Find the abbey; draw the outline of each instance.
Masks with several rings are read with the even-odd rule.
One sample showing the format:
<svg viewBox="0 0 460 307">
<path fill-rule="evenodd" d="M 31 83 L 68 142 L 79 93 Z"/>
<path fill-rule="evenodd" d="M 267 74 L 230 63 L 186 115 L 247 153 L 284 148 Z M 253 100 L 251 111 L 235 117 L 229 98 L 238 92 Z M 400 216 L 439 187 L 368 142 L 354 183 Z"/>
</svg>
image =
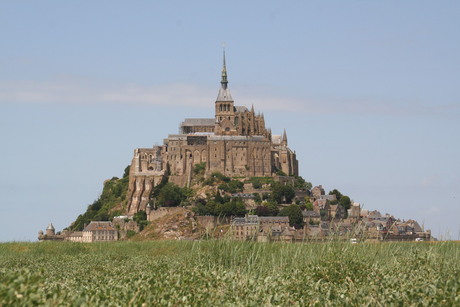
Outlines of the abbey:
<svg viewBox="0 0 460 307">
<path fill-rule="evenodd" d="M 298 163 L 295 153 L 289 149 L 286 132 L 282 135 L 272 135 L 271 130 L 266 128 L 263 114 L 256 114 L 253 106 L 250 110 L 243 106 L 235 106 L 228 87 L 227 72 L 224 52 L 221 86 L 215 104 L 215 118 L 185 119 L 180 125 L 179 134 L 173 134 L 164 139 L 162 146 L 135 149 L 130 171 L 128 198 L 128 214 L 131 215 L 141 210 L 145 210 L 153 187 L 160 183 L 165 173 L 169 172 L 169 181 L 182 186 L 189 185 L 192 177 L 195 165 L 199 164 L 204 166 L 207 175 L 217 171 L 229 177 L 251 177 L 274 176 L 276 172 L 281 171 L 287 175 L 298 176 Z"/>
</svg>

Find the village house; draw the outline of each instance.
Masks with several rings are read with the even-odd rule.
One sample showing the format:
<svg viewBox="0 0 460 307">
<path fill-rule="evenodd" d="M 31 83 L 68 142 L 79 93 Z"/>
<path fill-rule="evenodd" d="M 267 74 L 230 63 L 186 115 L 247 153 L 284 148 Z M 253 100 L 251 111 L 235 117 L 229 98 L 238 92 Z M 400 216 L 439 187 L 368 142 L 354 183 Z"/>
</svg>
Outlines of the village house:
<svg viewBox="0 0 460 307">
<path fill-rule="evenodd" d="M 254 215 L 247 215 L 244 217 L 236 217 L 232 219 L 231 227 L 233 238 L 237 240 L 254 240 L 262 242 L 283 240 L 284 241 L 292 241 L 292 233 L 284 231 L 289 228 L 289 218 L 286 216 L 272 216 L 266 217 Z M 291 238 L 287 237 L 291 236 Z"/>
<path fill-rule="evenodd" d="M 321 218 L 320 214 L 312 210 L 304 210 L 302 211 L 303 221 L 305 225 L 319 225 Z"/>
<path fill-rule="evenodd" d="M 110 241 L 118 241 L 118 233 L 117 229 L 113 226 L 111 222 L 107 221 L 92 221 L 83 229 L 82 234 L 82 242 L 87 242 Z"/>
</svg>

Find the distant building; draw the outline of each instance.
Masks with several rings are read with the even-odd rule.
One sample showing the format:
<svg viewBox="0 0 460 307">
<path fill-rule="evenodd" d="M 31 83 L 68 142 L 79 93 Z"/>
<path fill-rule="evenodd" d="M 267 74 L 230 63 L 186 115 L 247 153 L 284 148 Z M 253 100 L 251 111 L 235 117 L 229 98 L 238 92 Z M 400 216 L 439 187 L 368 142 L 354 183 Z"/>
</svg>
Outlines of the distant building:
<svg viewBox="0 0 460 307">
<path fill-rule="evenodd" d="M 286 216 L 272 216 L 266 217 L 254 215 L 247 215 L 244 217 L 237 217 L 233 219 L 231 226 L 234 239 L 239 240 L 276 241 L 282 240 L 285 241 L 289 241 L 293 239 L 287 237 L 293 233 L 286 231 L 290 228 L 289 223 L 289 218 Z"/>
<path fill-rule="evenodd" d="M 56 234 L 55 229 L 52 223 L 50 223 L 47 227 L 45 231 L 45 234 L 41 229 L 38 233 L 38 240 L 41 241 L 63 241 L 64 239 L 64 237 L 62 235 L 58 234 Z"/>
<path fill-rule="evenodd" d="M 325 195 L 325 191 L 321 184 L 320 186 L 315 186 L 311 191 L 311 196 L 312 196 L 314 200 L 320 199 L 321 196 Z"/>
<path fill-rule="evenodd" d="M 93 221 L 83 229 L 82 234 L 82 242 L 87 242 L 110 241 L 118 241 L 118 233 L 117 229 L 113 226 L 111 222 L 107 221 Z"/>
<path fill-rule="evenodd" d="M 314 224 L 315 225 L 319 225 L 321 218 L 320 214 L 314 211 L 310 210 L 304 210 L 302 211 L 303 219 L 305 225 L 310 225 Z"/>
</svg>

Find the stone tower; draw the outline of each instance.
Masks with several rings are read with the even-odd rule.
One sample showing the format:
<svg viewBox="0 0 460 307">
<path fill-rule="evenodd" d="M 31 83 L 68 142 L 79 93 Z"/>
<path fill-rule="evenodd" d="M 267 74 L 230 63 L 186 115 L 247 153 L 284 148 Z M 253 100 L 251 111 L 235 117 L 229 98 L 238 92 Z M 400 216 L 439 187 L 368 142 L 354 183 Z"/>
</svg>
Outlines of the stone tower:
<svg viewBox="0 0 460 307">
<path fill-rule="evenodd" d="M 229 90 L 228 87 L 227 71 L 226 66 L 225 51 L 224 49 L 223 58 L 223 64 L 221 80 L 221 87 L 219 91 L 218 96 L 215 103 L 215 135 L 236 135 L 237 133 L 235 126 L 235 113 L 234 102 Z"/>
<path fill-rule="evenodd" d="M 55 229 L 52 223 L 50 223 L 47 227 L 45 231 L 45 235 L 48 236 L 54 236 L 55 234 Z"/>
</svg>

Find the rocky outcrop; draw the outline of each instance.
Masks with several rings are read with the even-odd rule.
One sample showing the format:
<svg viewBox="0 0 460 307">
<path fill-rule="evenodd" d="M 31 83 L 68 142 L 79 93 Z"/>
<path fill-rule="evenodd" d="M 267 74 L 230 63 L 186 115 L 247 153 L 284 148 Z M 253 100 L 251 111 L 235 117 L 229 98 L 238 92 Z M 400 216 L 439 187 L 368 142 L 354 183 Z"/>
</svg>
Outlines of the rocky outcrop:
<svg viewBox="0 0 460 307">
<path fill-rule="evenodd" d="M 194 239 L 200 238 L 203 233 L 204 228 L 197 223 L 194 213 L 190 210 L 182 207 L 177 207 L 173 210 L 169 210 L 167 214 L 157 218 L 140 233 L 134 239 L 144 240 L 155 239 L 162 240 L 160 239 L 168 240 L 175 239 L 179 240 Z"/>
</svg>

